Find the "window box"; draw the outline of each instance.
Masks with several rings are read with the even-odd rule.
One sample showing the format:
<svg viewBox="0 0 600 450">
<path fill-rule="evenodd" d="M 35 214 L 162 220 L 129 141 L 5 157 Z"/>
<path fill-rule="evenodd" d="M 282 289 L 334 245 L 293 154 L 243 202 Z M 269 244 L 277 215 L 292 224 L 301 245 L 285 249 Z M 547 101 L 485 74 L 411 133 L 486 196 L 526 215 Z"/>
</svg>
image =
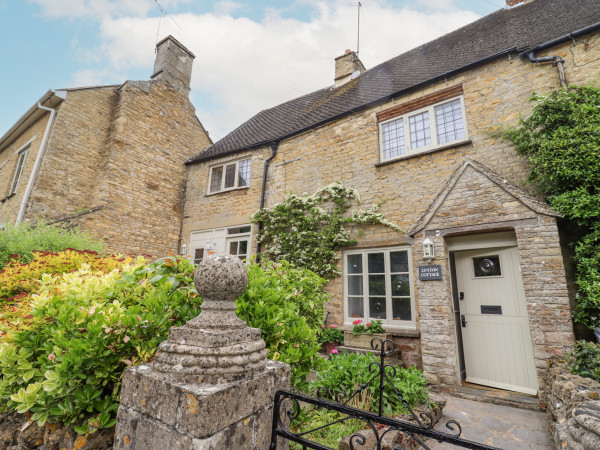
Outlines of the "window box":
<svg viewBox="0 0 600 450">
<path fill-rule="evenodd" d="M 410 111 L 398 116 L 379 122 L 380 161 L 382 162 L 427 152 L 440 148 L 445 148 L 468 140 L 468 134 L 464 103 L 464 97 L 460 95 Z"/>
<path fill-rule="evenodd" d="M 371 341 L 376 338 L 381 339 L 383 342 L 387 339 L 391 339 L 392 334 L 388 332 L 384 333 L 374 333 L 372 334 L 362 333 L 358 335 L 354 335 L 351 331 L 344 331 L 344 346 L 356 348 L 367 349 L 372 349 L 371 345 Z"/>
<path fill-rule="evenodd" d="M 231 190 L 249 187 L 250 183 L 251 162 L 251 158 L 234 161 L 210 167 L 210 172 L 208 188 L 208 194 L 213 194 Z"/>
</svg>

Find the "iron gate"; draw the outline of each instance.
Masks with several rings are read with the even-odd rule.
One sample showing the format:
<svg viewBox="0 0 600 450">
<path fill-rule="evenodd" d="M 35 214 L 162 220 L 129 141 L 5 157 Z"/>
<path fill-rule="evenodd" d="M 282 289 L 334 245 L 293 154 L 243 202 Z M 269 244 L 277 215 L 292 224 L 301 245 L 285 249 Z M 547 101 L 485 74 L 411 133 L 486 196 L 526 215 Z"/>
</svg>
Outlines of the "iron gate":
<svg viewBox="0 0 600 450">
<path fill-rule="evenodd" d="M 330 450 L 330 448 L 309 439 L 307 435 L 314 432 L 351 419 L 356 419 L 365 423 L 365 428 L 372 430 L 376 440 L 376 449 L 380 450 L 384 436 L 392 431 L 400 431 L 412 442 L 422 448 L 429 450 L 425 438 L 433 439 L 439 442 L 449 443 L 462 448 L 492 450 L 497 448 L 461 438 L 462 430 L 460 424 L 453 420 L 449 420 L 444 424 L 449 433 L 433 429 L 434 421 L 432 415 L 426 412 L 415 413 L 390 380 L 396 376 L 396 367 L 385 363 L 385 359 L 396 346 L 392 341 L 375 338 L 371 342 L 372 350 L 379 350 L 379 362 L 370 363 L 369 372 L 374 375 L 350 396 L 340 392 L 330 392 L 324 389 L 317 390 L 317 398 L 286 390 L 278 390 L 275 396 L 270 450 L 276 450 L 278 437 L 298 443 L 305 449 Z M 316 428 L 299 432 L 291 431 L 288 420 L 296 419 L 301 410 L 300 403 L 338 412 L 344 416 L 339 419 Z M 383 415 L 383 395 L 385 383 L 391 386 L 401 402 L 410 413 L 411 421 L 390 418 Z M 377 414 L 348 406 L 348 403 L 375 382 L 379 382 L 379 409 Z M 367 442 L 367 438 L 358 431 L 350 437 L 350 449 L 359 450 Z M 290 407 L 285 410 L 285 419 L 281 417 L 283 403 L 288 401 Z M 403 449 L 397 445 L 396 450 Z"/>
</svg>

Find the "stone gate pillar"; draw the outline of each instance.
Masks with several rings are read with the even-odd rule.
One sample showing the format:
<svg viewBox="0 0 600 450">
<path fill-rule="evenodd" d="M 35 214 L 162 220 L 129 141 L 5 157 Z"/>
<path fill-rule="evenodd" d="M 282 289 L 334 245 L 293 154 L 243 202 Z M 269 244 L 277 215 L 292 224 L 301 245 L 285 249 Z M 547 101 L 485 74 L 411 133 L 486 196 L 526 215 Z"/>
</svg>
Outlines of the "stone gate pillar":
<svg viewBox="0 0 600 450">
<path fill-rule="evenodd" d="M 115 435 L 114 449 L 158 450 L 173 449 L 268 449 L 270 441 L 273 398 L 277 389 L 289 389 L 290 369 L 287 364 L 266 360 L 267 351 L 259 329 L 251 328 L 235 314 L 235 301 L 244 290 L 248 281 L 247 268 L 238 258 L 228 255 L 209 255 L 198 266 L 194 279 L 197 290 L 203 301 L 201 314 L 183 326 L 170 328 L 168 341 L 161 343 L 153 362 L 127 369 L 123 381 Z"/>
</svg>

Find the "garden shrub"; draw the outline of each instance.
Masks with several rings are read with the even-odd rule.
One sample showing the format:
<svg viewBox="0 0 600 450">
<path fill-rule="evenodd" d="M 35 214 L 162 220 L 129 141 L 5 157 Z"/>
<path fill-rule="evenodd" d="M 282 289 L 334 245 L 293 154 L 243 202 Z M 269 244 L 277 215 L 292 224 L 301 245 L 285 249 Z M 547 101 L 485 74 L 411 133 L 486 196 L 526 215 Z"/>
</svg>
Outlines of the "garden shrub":
<svg viewBox="0 0 600 450">
<path fill-rule="evenodd" d="M 593 86 L 571 86 L 555 90 L 544 96 L 533 94 L 530 100 L 535 103 L 531 114 L 516 127 L 505 132 L 505 136 L 513 143 L 520 154 L 528 157 L 531 164 L 529 180 L 546 199 L 550 205 L 562 214 L 570 222 L 569 227 L 579 229 L 584 235 L 575 245 L 575 258 L 577 265 L 576 281 L 579 287 L 576 320 L 591 328 L 600 326 L 600 110 L 600 88 Z"/>
<path fill-rule="evenodd" d="M 371 384 L 352 399 L 347 401 L 359 388 L 375 376 L 369 369 L 371 364 L 379 364 L 379 357 L 370 353 L 338 353 L 330 356 L 325 368 L 316 374 L 316 379 L 310 383 L 310 390 L 315 396 L 318 389 L 323 388 L 332 393 L 343 393 L 344 397 L 339 399 L 352 407 L 378 413 L 379 391 L 379 377 Z M 321 427 L 322 429 L 309 433 L 305 437 L 326 446 L 336 447 L 343 437 L 351 435 L 369 426 L 363 421 L 354 419 L 346 419 L 344 414 L 318 407 L 303 407 L 298 413 L 296 418 L 290 424 L 294 432 L 304 432 Z M 429 404 L 429 396 L 424 375 L 414 367 L 406 368 L 396 367 L 396 376 L 391 380 L 396 388 L 412 408 L 420 404 Z M 383 394 L 383 411 L 386 416 L 403 414 L 408 412 L 401 402 L 392 388 L 386 383 Z M 391 377 L 391 371 L 387 368 L 386 373 Z"/>
<path fill-rule="evenodd" d="M 571 352 L 567 353 L 566 361 L 569 368 L 573 374 L 593 379 L 598 382 L 600 382 L 600 344 L 583 341 L 577 341 Z"/>
<path fill-rule="evenodd" d="M 306 387 L 305 377 L 312 370 L 323 362 L 318 353 L 321 347 L 317 334 L 320 329 L 323 315 L 323 303 L 330 298 L 323 288 L 325 280 L 308 270 L 297 268 L 287 262 L 283 261 L 278 263 L 267 263 L 261 266 L 255 263 L 249 265 L 249 286 L 237 302 L 237 314 L 252 327 L 260 328 L 267 346 L 269 359 L 282 361 L 292 365 L 292 384 L 299 388 Z"/>
<path fill-rule="evenodd" d="M 16 225 L 8 223 L 0 232 L 0 271 L 9 260 L 11 256 L 17 255 L 23 264 L 33 259 L 33 250 L 54 252 L 68 248 L 101 252 L 106 251 L 103 242 L 78 229 L 68 229 L 62 226 L 49 225 L 42 220 L 34 225 L 23 223 Z"/>
<path fill-rule="evenodd" d="M 373 363 L 379 363 L 379 356 L 369 353 L 348 353 L 342 352 L 331 355 L 324 369 L 316 373 L 316 379 L 310 383 L 310 390 L 315 392 L 320 388 L 324 388 L 331 392 L 341 392 L 348 398 L 361 386 L 371 379 L 373 375 L 368 368 Z M 411 408 L 419 404 L 427 403 L 429 395 L 427 388 L 427 382 L 422 372 L 413 366 L 405 368 L 396 365 L 396 376 L 391 379 L 395 387 Z M 390 385 L 386 381 L 383 396 L 383 408 L 384 414 L 389 415 L 408 412 Z M 379 380 L 378 378 L 359 394 L 358 407 L 376 412 L 378 408 L 378 398 Z"/>
<path fill-rule="evenodd" d="M 180 324 L 199 313 L 199 302 L 190 301 L 195 295 L 190 285 L 191 270 L 185 271 L 190 264 L 184 259 L 171 257 L 149 265 L 141 257 L 136 264 L 101 275 L 92 273 L 90 267 L 85 264 L 79 270 L 56 277 L 42 275 L 42 293 L 33 295 L 32 314 L 42 320 L 31 325 L 29 329 L 15 333 L 9 341 L 0 344 L 0 369 L 4 375 L 0 383 L 0 401 L 7 408 L 21 413 L 31 411 L 40 424 L 47 420 L 69 424 L 84 421 L 76 429 L 79 433 L 114 425 L 121 381 L 124 368 L 147 361 L 152 357 L 158 344 L 167 338 L 169 327 Z"/>
<path fill-rule="evenodd" d="M 69 248 L 58 252 L 40 251 L 32 251 L 32 259 L 27 262 L 22 262 L 24 258 L 12 254 L 3 270 L 0 270 L 0 302 L 10 301 L 13 296 L 36 292 L 40 284 L 39 280 L 42 274 L 61 274 L 79 269 L 82 264 L 88 264 L 93 272 L 99 271 L 106 273 L 131 261 L 132 257 L 108 256 L 103 256 L 94 251 L 88 250 L 77 250 Z"/>
<path fill-rule="evenodd" d="M 201 300 L 193 285 L 194 264 L 181 257 L 169 256 L 149 264 L 143 257 L 105 273 L 95 272 L 89 263 L 83 263 L 78 270 L 54 276 L 47 274 L 41 276 L 37 294 L 31 294 L 30 311 L 32 319 L 26 328 L 4 336 L 4 341 L 0 345 L 0 404 L 4 410 L 33 413 L 32 418 L 41 424 L 47 421 L 74 424 L 78 433 L 114 426 L 123 372 L 126 367 L 150 361 L 159 343 L 166 340 L 170 326 L 180 326 L 200 313 Z M 328 298 L 321 288 L 324 280 L 306 270 L 297 269 L 286 263 L 261 268 L 254 264 L 249 265 L 250 284 L 238 303 L 238 315 L 252 326 L 261 328 L 271 358 L 292 364 L 293 383 L 298 386 L 305 384 L 304 377 L 312 367 L 319 365 L 317 333 L 322 315 L 322 303 Z"/>
<path fill-rule="evenodd" d="M 349 226 L 365 224 L 380 224 L 401 232 L 399 227 L 384 219 L 378 204 L 364 210 L 349 211 L 355 205 L 360 204 L 360 198 L 357 189 L 344 187 L 339 183 L 334 183 L 318 190 L 314 195 L 298 196 L 294 194 L 288 194 L 282 203 L 277 204 L 272 208 L 264 208 L 256 212 L 252 217 L 253 223 L 262 223 L 262 227 L 256 237 L 257 243 L 265 243 L 264 256 L 273 261 L 287 260 L 299 267 L 305 267 L 325 278 L 333 278 L 341 274 L 336 265 L 339 258 L 338 251 L 349 245 L 355 244 L 356 240 L 350 238 Z"/>
</svg>

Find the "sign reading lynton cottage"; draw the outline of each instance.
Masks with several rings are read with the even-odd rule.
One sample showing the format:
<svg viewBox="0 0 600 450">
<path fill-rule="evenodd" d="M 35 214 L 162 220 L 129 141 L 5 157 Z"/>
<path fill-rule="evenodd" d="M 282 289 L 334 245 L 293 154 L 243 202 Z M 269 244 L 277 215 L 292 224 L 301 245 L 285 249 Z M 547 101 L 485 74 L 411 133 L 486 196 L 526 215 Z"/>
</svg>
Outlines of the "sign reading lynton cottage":
<svg viewBox="0 0 600 450">
<path fill-rule="evenodd" d="M 441 269 L 441 265 L 429 265 L 425 266 L 418 266 L 419 272 L 419 280 L 423 281 L 438 280 L 442 280 Z"/>
</svg>

